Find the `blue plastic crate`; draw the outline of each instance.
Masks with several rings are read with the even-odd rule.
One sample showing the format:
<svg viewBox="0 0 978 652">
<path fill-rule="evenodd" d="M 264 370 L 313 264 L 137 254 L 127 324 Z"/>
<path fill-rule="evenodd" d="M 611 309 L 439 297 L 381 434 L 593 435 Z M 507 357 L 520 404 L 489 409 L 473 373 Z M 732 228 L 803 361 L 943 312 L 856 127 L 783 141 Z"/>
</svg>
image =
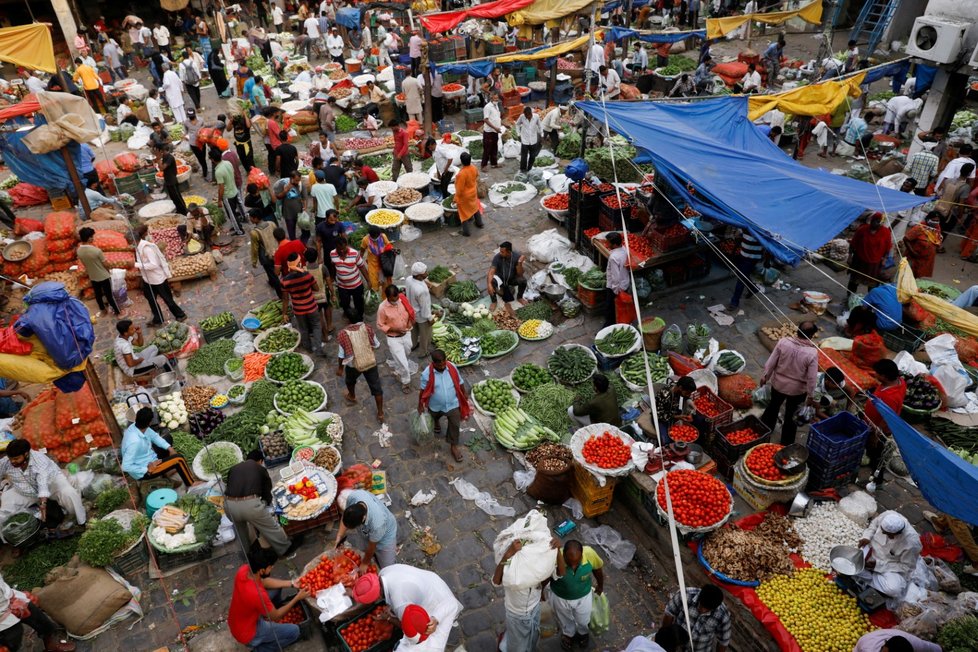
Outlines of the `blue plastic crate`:
<svg viewBox="0 0 978 652">
<path fill-rule="evenodd" d="M 830 464 L 842 459 L 857 455 L 861 456 L 869 431 L 869 426 L 857 417 L 848 412 L 841 412 L 811 426 L 806 445 L 810 452 L 810 462 L 817 460 Z"/>
</svg>

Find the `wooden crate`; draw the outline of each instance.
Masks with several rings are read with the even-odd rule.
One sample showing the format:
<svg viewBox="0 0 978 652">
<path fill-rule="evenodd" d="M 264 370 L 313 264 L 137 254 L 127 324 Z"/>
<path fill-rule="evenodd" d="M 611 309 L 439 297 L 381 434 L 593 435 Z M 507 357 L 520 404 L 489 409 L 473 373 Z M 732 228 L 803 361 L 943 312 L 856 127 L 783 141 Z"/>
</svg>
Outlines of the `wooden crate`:
<svg viewBox="0 0 978 652">
<path fill-rule="evenodd" d="M 571 490 L 572 495 L 581 503 L 584 516 L 590 518 L 608 512 L 613 501 L 614 490 L 619 478 L 608 477 L 605 486 L 600 486 L 595 478 L 579 464 L 574 463 L 574 475 Z"/>
<path fill-rule="evenodd" d="M 442 298 L 447 290 L 448 286 L 454 283 L 456 276 L 455 272 L 441 283 L 436 284 L 430 283 L 429 290 L 432 297 L 437 298 Z"/>
</svg>

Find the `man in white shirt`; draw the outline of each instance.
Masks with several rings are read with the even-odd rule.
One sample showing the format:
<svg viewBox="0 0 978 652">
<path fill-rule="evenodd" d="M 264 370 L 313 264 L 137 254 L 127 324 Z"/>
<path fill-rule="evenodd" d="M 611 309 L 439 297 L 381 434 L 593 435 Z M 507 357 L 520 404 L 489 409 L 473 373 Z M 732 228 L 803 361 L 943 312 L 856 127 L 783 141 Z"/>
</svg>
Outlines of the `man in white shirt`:
<svg viewBox="0 0 978 652">
<path fill-rule="evenodd" d="M 642 42 L 637 42 L 633 53 L 632 60 L 628 67 L 635 77 L 644 75 L 648 67 L 648 53 Z"/>
<path fill-rule="evenodd" d="M 174 120 L 179 124 L 183 124 L 187 121 L 184 109 L 183 88 L 183 84 L 176 72 L 172 70 L 169 64 L 163 64 L 164 73 L 162 80 L 161 87 L 164 92 L 167 102 L 173 113 Z"/>
<path fill-rule="evenodd" d="M 203 109 L 201 105 L 200 85 L 202 65 L 202 57 L 196 53 L 188 46 L 185 50 L 185 57 L 179 66 L 179 77 L 192 101 L 195 109 L 199 111 Z"/>
<path fill-rule="evenodd" d="M 541 128 L 544 136 L 549 139 L 551 150 L 555 153 L 559 143 L 559 138 L 561 127 L 560 123 L 567 110 L 567 105 L 562 104 L 557 107 L 552 108 L 544 117 L 541 122 Z"/>
<path fill-rule="evenodd" d="M 510 584 L 506 577 L 510 559 L 522 549 L 522 543 L 516 539 L 506 550 L 500 558 L 495 569 L 492 581 L 492 586 L 503 586 L 504 592 L 505 618 L 506 616 L 505 631 L 500 648 L 513 652 L 536 651 L 540 633 L 540 607 L 542 591 L 541 585 L 523 586 Z M 562 555 L 557 552 L 554 559 L 555 577 L 562 577 L 567 570 Z M 558 549 L 559 543 L 555 538 L 550 547 Z"/>
<path fill-rule="evenodd" d="M 164 123 L 164 117 L 158 97 L 158 90 L 154 88 L 149 91 L 149 94 L 145 104 L 147 111 L 150 124 L 157 121 Z"/>
<path fill-rule="evenodd" d="M 341 64 L 345 64 L 343 56 L 344 46 L 344 42 L 342 37 L 338 32 L 336 25 L 331 27 L 330 32 L 326 37 L 326 47 L 330 56 L 333 61 Z"/>
<path fill-rule="evenodd" d="M 657 630 L 653 640 L 644 636 L 636 636 L 629 643 L 623 652 L 674 652 L 679 649 L 683 641 L 688 641 L 688 635 L 679 625 L 674 624 L 662 627 Z"/>
<path fill-rule="evenodd" d="M 755 64 L 752 63 L 748 65 L 748 70 L 742 78 L 740 82 L 741 87 L 740 92 L 746 94 L 760 92 L 762 80 L 759 72 L 757 72 Z"/>
<path fill-rule="evenodd" d="M 905 95 L 900 95 L 890 98 L 886 103 L 886 112 L 883 125 L 884 129 L 884 134 L 890 134 L 895 130 L 901 134 L 905 131 L 906 123 L 917 115 L 917 112 L 923 103 L 922 99 L 915 100 Z"/>
<path fill-rule="evenodd" d="M 113 81 L 124 79 L 127 75 L 126 71 L 122 64 L 122 53 L 121 49 L 114 39 L 109 39 L 103 47 L 103 57 L 112 77 Z"/>
<path fill-rule="evenodd" d="M 23 639 L 25 624 L 34 630 L 43 641 L 44 650 L 51 652 L 74 652 L 76 645 L 57 636 L 58 626 L 41 608 L 33 603 L 29 594 L 13 589 L 0 577 L 0 626 L 0 645 L 7 649 L 18 650 Z"/>
<path fill-rule="evenodd" d="M 412 334 L 414 343 L 413 348 L 420 350 L 416 356 L 420 359 L 427 359 L 431 342 L 432 324 L 431 297 L 427 282 L 427 266 L 422 262 L 415 262 L 411 268 L 411 275 L 405 279 L 406 295 L 415 313 L 415 322 L 412 330 Z"/>
<path fill-rule="evenodd" d="M 320 41 L 321 37 L 321 33 L 319 29 L 319 23 L 317 17 L 311 16 L 305 20 L 303 24 L 305 33 L 311 42 Z"/>
<path fill-rule="evenodd" d="M 30 93 L 36 94 L 40 91 L 46 91 L 46 84 L 42 81 L 33 73 L 26 70 L 22 70 L 22 76 Z"/>
<path fill-rule="evenodd" d="M 853 72 L 857 69 L 859 61 L 859 49 L 855 40 L 848 40 L 848 47 L 844 64 L 844 72 L 847 73 Z"/>
<path fill-rule="evenodd" d="M 156 22 L 152 31 L 152 35 L 156 42 L 160 50 L 166 53 L 168 57 L 172 58 L 172 55 L 170 45 L 170 33 L 167 27 Z"/>
<path fill-rule="evenodd" d="M 972 158 L 973 148 L 970 144 L 965 143 L 959 149 L 959 156 L 947 163 L 944 169 L 939 176 L 935 184 L 935 193 L 939 193 L 945 180 L 953 181 L 957 180 L 961 175 L 961 170 L 964 165 L 970 163 L 975 165 L 975 160 Z M 967 178 L 972 180 L 976 177 L 974 169 Z"/>
<path fill-rule="evenodd" d="M 423 42 L 416 29 L 412 31 L 409 41 L 409 54 L 411 58 L 411 76 L 418 76 L 420 71 L 421 63 L 422 46 Z"/>
<path fill-rule="evenodd" d="M 83 526 L 86 521 L 86 512 L 79 492 L 69 482 L 56 463 L 41 451 L 31 450 L 31 443 L 23 438 L 9 443 L 6 457 L 0 459 L 0 477 L 9 480 L 12 486 L 5 490 L 0 497 L 0 522 L 4 522 L 14 514 L 28 512 L 37 505 L 42 523 L 48 519 L 47 509 L 49 499 L 54 499 L 67 515 L 74 515 L 75 522 Z"/>
<path fill-rule="evenodd" d="M 604 65 L 599 68 L 599 81 L 600 87 L 603 92 L 605 99 L 610 100 L 617 98 L 621 90 L 621 78 L 615 70 Z"/>
<path fill-rule="evenodd" d="M 282 26 L 284 22 L 284 13 L 282 8 L 276 4 L 273 3 L 271 13 L 274 27 L 277 33 L 282 33 Z"/>
<path fill-rule="evenodd" d="M 596 42 L 587 53 L 585 64 L 585 91 L 590 92 L 592 80 L 597 84 L 601 83 L 597 79 L 600 74 L 600 67 L 606 63 L 603 45 Z"/>
<path fill-rule="evenodd" d="M 491 91 L 489 100 L 483 108 L 483 156 L 480 169 L 484 170 L 489 163 L 493 168 L 498 168 L 498 144 L 499 136 L 503 131 L 500 113 L 497 104 L 500 97 L 496 91 Z"/>
<path fill-rule="evenodd" d="M 154 46 L 152 30 L 140 22 L 140 28 L 139 26 L 141 40 L 144 46 L 144 56 L 148 57 L 152 51 Z"/>
<path fill-rule="evenodd" d="M 167 281 L 172 275 L 168 262 L 157 245 L 145 239 L 148 233 L 148 225 L 142 224 L 135 231 L 136 244 L 135 253 L 136 258 L 135 267 L 140 270 L 143 281 L 143 291 L 153 313 L 153 320 L 149 325 L 156 326 L 162 326 L 164 322 L 164 316 L 158 304 L 158 298 L 162 298 L 173 315 L 179 321 L 186 321 L 186 315 L 173 298 L 172 291 Z"/>
<path fill-rule="evenodd" d="M 515 127 L 519 135 L 521 145 L 520 162 L 520 171 L 525 173 L 531 169 L 542 146 L 542 128 L 540 119 L 533 111 L 531 107 L 525 106 L 523 113 L 517 121 Z"/>
</svg>

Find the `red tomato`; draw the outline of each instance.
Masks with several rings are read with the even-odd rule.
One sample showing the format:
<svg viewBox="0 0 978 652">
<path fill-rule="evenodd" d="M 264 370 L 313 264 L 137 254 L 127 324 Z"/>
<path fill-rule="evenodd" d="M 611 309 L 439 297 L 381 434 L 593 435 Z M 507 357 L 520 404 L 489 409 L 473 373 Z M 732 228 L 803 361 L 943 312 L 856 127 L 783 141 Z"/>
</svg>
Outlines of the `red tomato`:
<svg viewBox="0 0 978 652">
<path fill-rule="evenodd" d="M 616 435 L 607 431 L 599 436 L 593 435 L 583 444 L 582 454 L 585 461 L 600 468 L 610 469 L 619 468 L 626 465 L 631 459 L 630 447 L 626 444 Z"/>
<path fill-rule="evenodd" d="M 663 511 L 667 511 L 665 496 L 665 485 L 668 481 L 675 519 L 681 524 L 692 527 L 703 527 L 715 524 L 727 515 L 731 506 L 731 496 L 723 483 L 711 476 L 701 472 L 692 470 L 678 470 L 669 472 L 657 485 L 656 494 L 657 500 Z"/>
<path fill-rule="evenodd" d="M 760 435 L 751 428 L 743 428 L 725 435 L 724 436 L 728 443 L 735 445 L 740 445 L 748 443 L 757 439 Z"/>
<path fill-rule="evenodd" d="M 760 478 L 771 481 L 780 481 L 787 477 L 774 463 L 774 457 L 783 447 L 781 444 L 760 444 L 747 452 L 745 459 L 745 466 L 752 474 Z"/>
</svg>

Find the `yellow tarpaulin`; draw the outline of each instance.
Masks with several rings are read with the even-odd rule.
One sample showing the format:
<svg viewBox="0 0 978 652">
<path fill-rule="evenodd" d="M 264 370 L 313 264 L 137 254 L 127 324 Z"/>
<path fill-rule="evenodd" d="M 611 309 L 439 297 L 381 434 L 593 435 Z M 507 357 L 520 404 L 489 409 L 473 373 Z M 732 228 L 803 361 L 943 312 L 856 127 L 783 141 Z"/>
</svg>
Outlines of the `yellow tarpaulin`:
<svg viewBox="0 0 978 652">
<path fill-rule="evenodd" d="M 498 64 L 519 61 L 529 61 L 538 60 L 561 55 L 581 48 L 586 47 L 591 38 L 590 33 L 570 41 L 558 44 L 533 53 L 525 54 L 513 54 L 494 57 L 494 61 Z M 596 43 L 600 41 L 603 37 L 599 31 L 595 36 Z"/>
<path fill-rule="evenodd" d="M 754 121 L 769 111 L 776 108 L 787 114 L 813 116 L 833 113 L 847 97 L 857 98 L 861 93 L 859 86 L 865 77 L 864 72 L 843 80 L 834 80 L 803 86 L 787 92 L 770 95 L 750 96 L 748 118 Z"/>
<path fill-rule="evenodd" d="M 897 288 L 899 302 L 904 303 L 914 300 L 923 308 L 954 327 L 974 337 L 978 337 L 978 316 L 954 305 L 936 296 L 919 291 L 917 284 L 906 258 L 900 260 Z"/>
<path fill-rule="evenodd" d="M 743 25 L 750 21 L 760 22 L 773 25 L 779 25 L 793 18 L 797 17 L 813 24 L 820 24 L 822 15 L 822 0 L 814 0 L 814 1 L 796 10 L 790 11 L 763 13 L 756 13 L 720 18 L 707 18 L 707 37 L 711 39 L 722 37 L 736 30 Z"/>
<path fill-rule="evenodd" d="M 52 73 L 56 73 L 56 67 L 51 32 L 47 26 L 39 23 L 0 29 L 0 60 L 30 69 Z"/>
<path fill-rule="evenodd" d="M 575 13 L 594 3 L 595 0 L 537 0 L 525 8 L 507 15 L 507 21 L 511 26 L 538 25 L 554 21 Z M 553 27 L 555 25 L 551 24 L 547 26 Z"/>
</svg>

